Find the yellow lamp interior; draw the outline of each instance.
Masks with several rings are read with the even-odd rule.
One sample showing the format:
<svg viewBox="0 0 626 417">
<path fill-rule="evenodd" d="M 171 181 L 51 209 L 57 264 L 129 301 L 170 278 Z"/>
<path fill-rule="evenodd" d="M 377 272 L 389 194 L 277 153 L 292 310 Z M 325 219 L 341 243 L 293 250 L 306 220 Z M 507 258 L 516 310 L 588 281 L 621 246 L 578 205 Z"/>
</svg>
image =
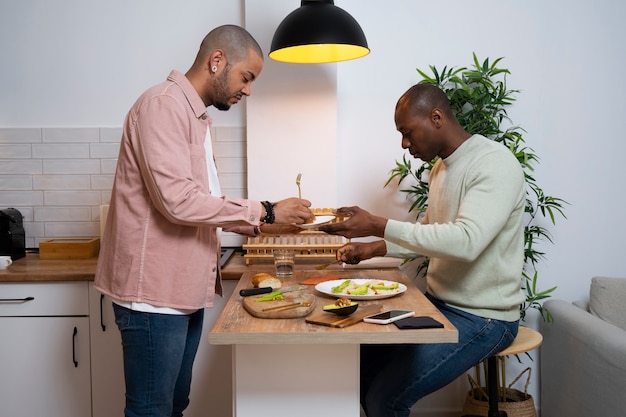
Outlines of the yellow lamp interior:
<svg viewBox="0 0 626 417">
<path fill-rule="evenodd" d="M 361 46 L 342 44 L 315 44 L 313 45 L 302 45 L 284 48 L 273 51 L 268 55 L 271 59 L 282 62 L 309 64 L 337 62 L 351 60 L 359 58 L 369 54 L 369 49 Z"/>
</svg>

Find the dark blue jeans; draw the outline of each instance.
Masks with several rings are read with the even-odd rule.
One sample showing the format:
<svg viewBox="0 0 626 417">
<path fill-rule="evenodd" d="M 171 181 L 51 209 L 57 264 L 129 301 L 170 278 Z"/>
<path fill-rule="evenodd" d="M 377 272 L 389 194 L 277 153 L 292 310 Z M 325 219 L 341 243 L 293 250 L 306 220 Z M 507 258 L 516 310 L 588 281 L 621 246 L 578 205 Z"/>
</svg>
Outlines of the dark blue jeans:
<svg viewBox="0 0 626 417">
<path fill-rule="evenodd" d="M 122 340 L 126 394 L 125 417 L 180 417 L 189 403 L 189 396 L 193 364 L 201 337 L 204 309 L 189 315 L 173 315 L 138 312 L 113 304 L 116 323 L 121 332 Z"/>
<path fill-rule="evenodd" d="M 518 321 L 512 322 L 501 321 L 479 317 L 448 306 L 439 300 L 428 296 L 435 305 L 458 330 L 459 342 L 446 344 L 376 345 L 361 345 L 361 403 L 365 412 L 368 417 L 408 417 L 412 406 L 421 398 L 445 386 L 457 378 L 473 366 L 505 348 L 511 344 L 517 334 Z"/>
</svg>

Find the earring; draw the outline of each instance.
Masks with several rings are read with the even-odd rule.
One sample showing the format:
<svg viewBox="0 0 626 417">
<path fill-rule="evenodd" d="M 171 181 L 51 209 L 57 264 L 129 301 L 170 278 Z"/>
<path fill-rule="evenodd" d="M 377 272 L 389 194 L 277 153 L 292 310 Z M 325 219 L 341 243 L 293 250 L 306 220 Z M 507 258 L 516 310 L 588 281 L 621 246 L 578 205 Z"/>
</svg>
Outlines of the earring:
<svg viewBox="0 0 626 417">
<path fill-rule="evenodd" d="M 218 68 L 217 69 L 217 65 L 216 67 L 215 65 L 211 68 L 213 73 L 216 73 Z"/>
</svg>

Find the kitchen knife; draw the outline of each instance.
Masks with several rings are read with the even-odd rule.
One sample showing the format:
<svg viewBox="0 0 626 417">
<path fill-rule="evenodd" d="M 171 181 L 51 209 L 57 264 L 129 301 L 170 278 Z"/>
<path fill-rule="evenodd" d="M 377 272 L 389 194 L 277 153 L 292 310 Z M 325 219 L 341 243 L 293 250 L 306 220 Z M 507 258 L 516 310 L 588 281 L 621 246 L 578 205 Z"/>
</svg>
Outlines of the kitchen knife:
<svg viewBox="0 0 626 417">
<path fill-rule="evenodd" d="M 270 293 L 274 291 L 280 291 L 284 293 L 303 290 L 308 287 L 304 285 L 295 285 L 293 286 L 285 287 L 274 290 L 272 287 L 262 287 L 258 288 L 244 289 L 240 290 L 240 296 L 244 297 L 261 294 Z"/>
</svg>

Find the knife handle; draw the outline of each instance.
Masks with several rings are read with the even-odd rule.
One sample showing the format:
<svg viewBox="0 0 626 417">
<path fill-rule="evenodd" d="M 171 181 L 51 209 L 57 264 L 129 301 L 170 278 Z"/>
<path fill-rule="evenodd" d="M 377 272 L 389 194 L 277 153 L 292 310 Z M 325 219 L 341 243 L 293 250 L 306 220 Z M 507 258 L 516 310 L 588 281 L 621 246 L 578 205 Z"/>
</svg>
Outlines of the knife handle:
<svg viewBox="0 0 626 417">
<path fill-rule="evenodd" d="M 262 287 L 260 288 L 244 289 L 240 290 L 240 296 L 244 297 L 261 294 L 270 293 L 273 291 L 273 287 Z"/>
</svg>

